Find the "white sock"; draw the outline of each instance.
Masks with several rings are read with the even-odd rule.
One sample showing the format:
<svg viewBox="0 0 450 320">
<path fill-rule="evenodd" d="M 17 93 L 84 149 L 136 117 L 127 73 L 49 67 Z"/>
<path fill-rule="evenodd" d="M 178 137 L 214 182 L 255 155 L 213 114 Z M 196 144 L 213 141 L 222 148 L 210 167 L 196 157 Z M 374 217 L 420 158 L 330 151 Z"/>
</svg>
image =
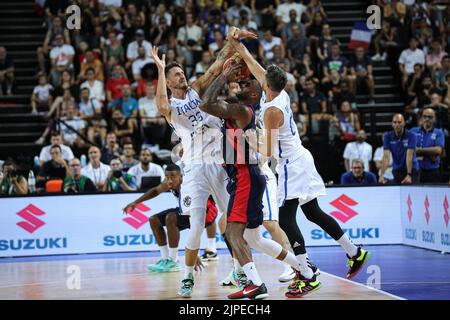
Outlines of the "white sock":
<svg viewBox="0 0 450 320">
<path fill-rule="evenodd" d="M 166 245 L 162 246 L 158 246 L 161 254 L 161 259 L 166 260 L 168 257 L 168 246 Z"/>
<path fill-rule="evenodd" d="M 345 233 L 341 238 L 336 241 L 342 246 L 342 247 L 349 257 L 354 257 L 357 253 L 358 249 L 355 245 Z"/>
<path fill-rule="evenodd" d="M 207 247 L 208 251 L 211 251 L 215 253 L 217 252 L 216 245 L 216 238 L 214 237 L 215 238 L 210 238 L 206 239 L 208 240 L 208 245 Z"/>
<path fill-rule="evenodd" d="M 313 276 L 314 275 L 312 269 L 308 266 L 307 259 L 308 261 L 308 257 L 307 253 L 303 254 L 300 254 L 296 256 L 297 260 L 299 263 L 300 271 L 302 275 L 303 276 L 308 279 L 311 279 Z"/>
<path fill-rule="evenodd" d="M 185 279 L 191 277 L 191 276 L 193 277 L 194 270 L 194 266 L 185 266 L 185 272 L 184 277 Z"/>
<path fill-rule="evenodd" d="M 284 263 L 285 267 L 285 271 L 291 268 L 291 267 L 298 271 L 300 271 L 300 268 L 299 263 L 294 255 L 290 252 L 288 252 L 286 256 L 282 261 L 286 263 Z"/>
<path fill-rule="evenodd" d="M 236 258 L 233 258 L 234 271 L 237 273 L 241 272 L 242 270 L 242 268 L 239 262 Z"/>
<path fill-rule="evenodd" d="M 243 269 L 247 277 L 254 285 L 259 286 L 262 284 L 262 281 L 258 273 L 255 265 L 254 262 L 249 262 L 243 266 Z"/>
<path fill-rule="evenodd" d="M 177 261 L 178 259 L 178 248 L 170 248 L 169 246 L 168 253 L 169 251 L 169 256 L 173 261 Z"/>
</svg>

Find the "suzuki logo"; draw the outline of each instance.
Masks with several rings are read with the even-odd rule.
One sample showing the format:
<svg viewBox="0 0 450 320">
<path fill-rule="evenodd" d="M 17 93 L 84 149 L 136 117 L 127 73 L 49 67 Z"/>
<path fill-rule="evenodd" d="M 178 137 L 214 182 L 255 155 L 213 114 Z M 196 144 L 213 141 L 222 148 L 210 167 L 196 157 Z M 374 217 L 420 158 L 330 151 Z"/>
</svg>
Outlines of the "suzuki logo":
<svg viewBox="0 0 450 320">
<path fill-rule="evenodd" d="M 411 222 L 412 218 L 412 213 L 413 215 L 412 208 L 412 203 L 411 198 L 409 193 L 408 196 L 407 203 L 408 209 L 408 213 L 407 211 L 409 222 Z"/>
<path fill-rule="evenodd" d="M 444 215 L 444 219 L 446 227 L 448 227 L 448 223 L 450 219 L 449 213 L 448 208 L 449 210 L 449 206 L 447 197 L 446 195 L 443 203 L 444 211 L 445 212 Z"/>
<path fill-rule="evenodd" d="M 31 233 L 35 232 L 38 228 L 39 229 L 46 223 L 36 217 L 37 216 L 41 216 L 45 214 L 46 213 L 35 206 L 31 204 L 29 204 L 29 205 L 17 213 L 17 215 L 27 221 L 23 221 L 19 222 L 16 224 L 28 232 Z"/>
<path fill-rule="evenodd" d="M 429 203 L 428 196 L 426 195 L 424 203 L 425 209 L 425 218 L 428 226 L 430 217 L 429 208 L 430 203 L 429 205 Z"/>
<path fill-rule="evenodd" d="M 358 204 L 358 203 L 344 194 L 339 197 L 331 202 L 329 203 L 333 206 L 339 210 L 340 211 L 334 211 L 329 214 L 332 215 L 332 216 L 344 223 L 356 216 L 358 213 L 351 209 L 349 206 L 354 206 Z"/>
<path fill-rule="evenodd" d="M 143 226 L 144 224 L 148 222 L 148 217 L 141 212 L 146 212 L 151 210 L 151 209 L 142 203 L 141 203 L 136 206 L 134 210 L 129 209 L 127 213 L 130 215 L 130 216 L 123 219 L 123 222 L 124 221 L 136 229 L 136 230 Z"/>
</svg>

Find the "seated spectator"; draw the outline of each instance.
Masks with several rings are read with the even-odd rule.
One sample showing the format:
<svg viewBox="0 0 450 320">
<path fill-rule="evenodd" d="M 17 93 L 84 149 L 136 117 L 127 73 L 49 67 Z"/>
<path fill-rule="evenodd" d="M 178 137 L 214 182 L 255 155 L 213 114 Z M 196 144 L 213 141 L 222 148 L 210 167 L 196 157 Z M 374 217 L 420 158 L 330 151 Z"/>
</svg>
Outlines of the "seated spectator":
<svg viewBox="0 0 450 320">
<path fill-rule="evenodd" d="M 165 177 L 162 167 L 152 162 L 153 157 L 149 149 L 142 149 L 140 153 L 140 163 L 132 167 L 128 171 L 128 173 L 136 177 L 136 182 L 139 190 L 141 188 L 142 178 L 143 177 L 155 176 L 161 178 L 161 181 L 163 181 Z"/>
<path fill-rule="evenodd" d="M 143 67 L 147 65 L 148 64 L 153 63 L 153 59 L 146 56 L 145 48 L 143 47 L 139 47 L 138 50 L 138 57 L 133 61 L 132 66 L 132 73 L 135 81 L 139 81 L 141 78 L 141 74 Z"/>
<path fill-rule="evenodd" d="M 210 54 L 213 58 L 215 61 L 218 52 L 225 46 L 225 41 L 224 36 L 220 30 L 215 30 L 214 33 L 214 42 L 212 42 L 208 45 L 208 49 L 210 53 Z"/>
<path fill-rule="evenodd" d="M 292 35 L 288 38 L 286 48 L 287 46 L 287 56 L 293 66 L 303 63 L 303 57 L 305 53 L 309 51 L 309 42 L 301 29 L 297 25 L 293 25 L 291 28 Z"/>
<path fill-rule="evenodd" d="M 74 105 L 69 105 L 66 111 L 66 116 L 61 118 L 60 128 L 64 144 L 71 147 L 82 148 L 84 145 L 84 141 L 82 137 L 85 133 L 85 122 L 77 115 L 78 113 Z"/>
<path fill-rule="evenodd" d="M 296 124 L 300 138 L 303 142 L 306 138 L 306 136 L 308 129 L 308 123 L 307 116 L 300 113 L 299 103 L 291 101 L 291 108 L 293 115 L 293 119 Z"/>
<path fill-rule="evenodd" d="M 277 26 L 281 29 L 276 31 L 282 32 L 281 33 L 282 38 L 285 43 L 294 38 L 295 37 L 294 32 L 298 32 L 301 36 L 306 37 L 306 29 L 304 25 L 297 18 L 297 12 L 294 10 L 290 10 L 289 15 L 289 22 L 280 24 Z"/>
<path fill-rule="evenodd" d="M 296 10 L 297 22 L 300 22 L 302 17 L 305 12 L 306 14 L 307 7 L 301 3 L 298 3 L 294 0 L 289 0 L 285 2 L 280 4 L 279 4 L 276 10 L 276 15 L 277 21 L 285 23 L 289 23 L 290 19 L 289 15 L 291 10 Z"/>
<path fill-rule="evenodd" d="M 37 114 L 39 109 L 49 110 L 51 103 L 52 105 L 53 99 L 52 95 L 53 89 L 53 85 L 48 84 L 46 74 L 40 74 L 38 78 L 39 84 L 34 87 L 31 99 L 32 114 Z"/>
<path fill-rule="evenodd" d="M 311 116 L 313 120 L 322 120 L 327 111 L 326 98 L 324 94 L 316 89 L 316 84 L 312 78 L 307 78 L 305 82 L 305 90 L 304 94 L 301 99 L 302 113 Z"/>
<path fill-rule="evenodd" d="M 299 97 L 298 93 L 295 88 L 295 83 L 290 80 L 289 80 L 286 85 L 285 90 L 288 93 L 291 103 L 293 102 L 298 103 L 299 101 Z"/>
<path fill-rule="evenodd" d="M 61 75 L 61 79 L 60 82 L 55 88 L 53 95 L 55 97 L 55 101 L 58 97 L 63 97 L 66 90 L 69 90 L 72 97 L 77 97 L 77 100 L 80 94 L 79 85 L 76 84 L 73 78 L 71 71 L 67 70 L 64 70 Z"/>
<path fill-rule="evenodd" d="M 101 150 L 102 157 L 101 157 L 100 161 L 104 163 L 110 163 L 112 159 L 119 157 L 121 152 L 122 152 L 118 143 L 117 142 L 117 137 L 114 132 L 109 132 L 106 137 L 106 143 L 104 147 Z"/>
<path fill-rule="evenodd" d="M 372 58 L 373 61 L 386 61 L 388 57 L 389 52 L 392 52 L 391 48 L 395 48 L 399 46 L 398 34 L 395 28 L 392 27 L 390 21 L 387 19 L 383 19 L 382 24 L 382 28 L 378 32 L 375 38 L 374 42 L 374 46 L 376 54 Z"/>
<path fill-rule="evenodd" d="M 447 52 L 445 52 L 442 48 L 440 43 L 438 39 L 433 39 L 431 43 L 431 51 L 427 54 L 426 59 L 426 65 L 428 69 L 432 74 L 437 70 L 442 68 L 441 62 L 445 56 L 448 56 Z"/>
<path fill-rule="evenodd" d="M 445 147 L 445 143 L 444 134 L 442 130 L 434 127 L 436 116 L 434 110 L 430 108 L 423 109 L 420 119 L 421 126 L 412 128 L 411 132 L 415 133 L 417 137 L 417 143 L 416 154 L 420 169 L 420 183 L 436 183 L 441 182 L 441 179 L 439 171 L 441 159 L 441 156 Z"/>
<path fill-rule="evenodd" d="M 436 128 L 440 128 L 448 131 L 449 125 L 449 108 L 448 104 L 442 103 L 442 97 L 439 91 L 435 90 L 431 93 L 430 101 L 431 100 L 430 104 L 427 105 L 423 108 L 431 108 L 435 113 L 435 119 L 436 117 L 435 126 Z"/>
<path fill-rule="evenodd" d="M 52 67 L 51 72 L 52 83 L 55 87 L 60 81 L 61 73 L 67 69 L 73 70 L 73 60 L 75 53 L 74 48 L 69 44 L 64 44 L 64 37 L 61 33 L 55 36 L 56 46 L 50 51 L 51 67 Z"/>
<path fill-rule="evenodd" d="M 107 101 L 110 102 L 114 101 L 115 99 L 119 99 L 122 95 L 122 86 L 131 84 L 127 77 L 125 72 L 121 66 L 120 65 L 116 65 L 113 69 L 111 76 L 112 77 L 107 80 L 106 88 L 107 92 Z"/>
<path fill-rule="evenodd" d="M 12 160 L 8 160 L 3 163 L 2 176 L 0 179 L 0 194 L 5 195 L 24 195 L 28 194 L 28 183 L 26 178 L 19 174 L 18 176 L 15 162 Z"/>
<path fill-rule="evenodd" d="M 375 85 L 372 72 L 373 71 L 371 59 L 365 53 L 363 47 L 356 47 L 354 57 L 350 61 L 349 66 L 350 72 L 349 78 L 351 86 L 351 89 L 354 94 L 357 94 L 361 92 L 360 88 L 364 87 L 367 89 L 369 96 L 369 103 L 374 105 L 374 97 Z"/>
<path fill-rule="evenodd" d="M 15 71 L 14 62 L 12 58 L 8 54 L 7 56 L 7 52 L 6 47 L 0 46 L 0 96 L 4 94 L 12 95 L 12 91 L 14 83 L 15 75 Z"/>
<path fill-rule="evenodd" d="M 76 193 L 93 192 L 97 190 L 95 185 L 91 179 L 81 174 L 82 170 L 80 160 L 77 158 L 73 158 L 69 163 L 69 174 L 64 180 L 62 190 L 65 193 Z"/>
<path fill-rule="evenodd" d="M 263 33 L 263 37 L 260 41 L 259 52 L 259 56 L 263 63 L 263 64 L 267 64 L 269 60 L 273 59 L 274 58 L 274 54 L 273 50 L 275 46 L 279 46 L 281 51 L 281 54 L 284 58 L 285 54 L 285 52 L 284 54 L 285 49 L 283 44 L 281 40 L 281 38 L 273 36 L 271 30 L 265 30 Z"/>
<path fill-rule="evenodd" d="M 155 95 L 156 91 L 155 87 L 152 83 L 148 83 L 145 97 L 139 99 L 139 110 L 145 137 L 146 141 L 144 142 L 153 145 L 159 145 L 165 136 L 167 128 L 166 121 L 164 117 L 160 114 L 157 108 Z"/>
<path fill-rule="evenodd" d="M 302 79 L 303 85 L 304 85 L 305 80 L 308 78 L 313 78 L 315 73 L 315 69 L 311 60 L 311 57 L 309 53 L 305 52 L 302 56 L 301 61 L 294 65 L 293 71 L 293 75 L 297 78 Z M 296 89 L 302 94 L 303 90 L 299 90 L 299 88 Z"/>
<path fill-rule="evenodd" d="M 329 24 L 324 24 L 320 36 L 316 41 L 317 45 L 316 54 L 320 61 L 321 62 L 322 62 L 326 59 L 331 56 L 331 50 L 332 46 L 336 43 L 340 44 L 340 43 L 337 38 L 331 35 L 331 28 Z"/>
<path fill-rule="evenodd" d="M 39 157 L 40 166 L 41 165 L 45 162 L 50 161 L 52 158 L 50 151 L 52 146 L 59 145 L 62 151 L 62 158 L 67 161 L 69 161 L 74 158 L 73 152 L 72 152 L 71 148 L 63 144 L 62 134 L 56 131 L 52 131 L 54 132 L 51 132 L 50 145 L 46 146 L 42 148 Z"/>
<path fill-rule="evenodd" d="M 198 62 L 195 67 L 195 73 L 200 73 L 205 74 L 206 72 L 213 62 L 211 54 L 207 51 L 203 52 L 201 61 Z"/>
<path fill-rule="evenodd" d="M 98 190 L 103 190 L 105 185 L 110 168 L 109 165 L 104 164 L 100 161 L 101 157 L 101 153 L 99 147 L 91 146 L 88 150 L 88 154 L 89 162 L 86 167 L 82 168 L 82 174 L 92 180 Z"/>
<path fill-rule="evenodd" d="M 373 160 L 379 176 L 381 175 L 381 170 L 383 161 L 384 149 L 382 145 L 375 150 L 373 157 Z M 393 174 L 392 173 L 392 162 L 393 162 L 392 158 L 392 154 L 391 153 L 384 174 L 384 178 L 385 182 L 389 182 L 393 180 L 394 178 Z"/>
<path fill-rule="evenodd" d="M 202 50 L 201 44 L 203 40 L 203 34 L 202 30 L 196 23 L 194 18 L 192 14 L 186 14 L 186 22 L 185 26 L 178 29 L 177 40 L 180 46 L 185 59 L 185 63 L 186 75 L 188 79 L 191 75 L 195 66 L 195 63 L 199 61 Z"/>
<path fill-rule="evenodd" d="M 92 119 L 96 119 L 101 118 L 102 114 L 102 109 L 101 105 L 98 100 L 94 98 L 90 98 L 90 92 L 89 88 L 84 87 L 86 88 L 81 89 L 81 97 L 79 105 L 80 116 L 81 118 L 89 123 Z"/>
<path fill-rule="evenodd" d="M 64 180 L 68 173 L 68 167 L 67 163 L 63 158 L 62 149 L 60 145 L 52 145 L 50 148 L 51 160 L 44 162 L 40 168 L 39 173 L 37 177 L 37 181 L 41 187 L 44 187 L 46 182 L 50 180 Z"/>
<path fill-rule="evenodd" d="M 135 127 L 136 119 L 126 118 L 120 110 L 117 109 L 113 111 L 112 118 L 112 122 L 111 126 L 114 133 L 117 137 L 119 139 L 119 143 L 122 144 L 124 139 L 129 139 L 134 140 Z"/>
<path fill-rule="evenodd" d="M 306 12 L 305 13 L 307 16 L 309 21 L 311 21 L 316 13 L 320 13 L 323 17 L 325 20 L 327 17 L 327 15 L 322 4 L 320 0 L 310 0 L 310 1 L 307 6 Z"/>
<path fill-rule="evenodd" d="M 244 30 L 248 31 L 251 29 L 257 30 L 258 28 L 257 24 L 253 21 L 250 19 L 249 14 L 246 10 L 240 10 L 239 13 L 239 18 L 236 25 L 240 30 Z"/>
<path fill-rule="evenodd" d="M 363 130 L 359 130 L 356 135 L 356 141 L 348 143 L 345 148 L 343 154 L 345 170 L 348 172 L 352 168 L 352 164 L 355 159 L 358 159 L 364 163 L 364 167 L 368 170 L 370 169 L 370 164 L 369 164 L 372 159 L 372 146 L 365 141 L 367 138 L 366 132 Z"/>
<path fill-rule="evenodd" d="M 123 154 L 120 158 L 122 162 L 123 170 L 123 172 L 127 172 L 130 168 L 138 164 L 140 162 L 133 156 L 135 156 L 135 152 L 133 144 L 130 140 L 124 142 L 123 147 Z"/>
<path fill-rule="evenodd" d="M 103 64 L 105 65 L 110 61 L 111 57 L 115 58 L 115 59 L 119 64 L 123 64 L 125 61 L 124 49 L 122 45 L 120 40 L 117 35 L 116 32 L 112 31 L 108 33 L 108 39 L 104 41 L 103 46 Z"/>
<path fill-rule="evenodd" d="M 310 39 L 312 47 L 316 46 L 319 42 L 319 41 L 323 34 L 323 30 L 326 24 L 327 24 L 326 21 L 322 15 L 318 12 L 314 15 L 312 22 L 310 22 L 306 23 L 307 32 L 306 33 L 307 37 Z"/>
<path fill-rule="evenodd" d="M 250 8 L 245 5 L 245 1 L 241 0 L 235 0 L 233 6 L 229 7 L 226 13 L 227 15 L 227 21 L 229 25 L 234 26 L 238 25 L 239 20 L 240 16 L 240 12 L 243 10 L 247 12 L 248 17 L 251 21 L 252 17 L 252 13 L 250 9 Z"/>
<path fill-rule="evenodd" d="M 89 141 L 94 143 L 95 145 L 102 146 L 106 145 L 107 128 L 108 126 L 107 122 L 103 119 L 93 119 L 88 123 L 87 128 L 87 136 Z"/>
<path fill-rule="evenodd" d="M 122 163 L 120 158 L 113 158 L 110 162 L 110 167 L 111 169 L 108 175 L 106 184 L 104 186 L 103 191 L 136 191 L 136 177 L 128 173 L 124 173 Z"/>
<path fill-rule="evenodd" d="M 130 85 L 123 85 L 121 90 L 123 95 L 119 98 L 114 100 L 111 104 L 111 109 L 117 109 L 121 111 L 123 115 L 127 118 L 133 117 L 135 118 L 137 117 L 138 109 L 138 104 L 137 100 L 133 97 L 131 96 L 132 92 L 131 87 Z"/>
<path fill-rule="evenodd" d="M 342 174 L 341 179 L 341 184 L 346 185 L 373 185 L 377 184 L 376 176 L 372 173 L 368 171 L 365 171 L 364 161 L 358 159 L 354 159 L 351 167 L 351 171 Z"/>
<path fill-rule="evenodd" d="M 96 80 L 95 75 L 95 70 L 92 68 L 88 68 L 85 73 L 86 77 L 87 80 L 80 85 L 80 89 L 87 88 L 89 89 L 90 93 L 90 98 L 94 98 L 96 99 L 103 105 L 105 100 L 105 96 L 104 85 L 102 81 Z"/>
<path fill-rule="evenodd" d="M 348 101 L 350 104 L 352 110 L 355 111 L 357 110 L 356 103 L 356 97 L 350 90 L 350 86 L 348 85 L 348 81 L 341 81 L 335 92 L 333 92 L 332 106 L 332 110 L 335 114 L 336 113 L 338 109 L 342 104 L 344 101 Z"/>
<path fill-rule="evenodd" d="M 138 29 L 135 33 L 135 40 L 128 45 L 126 53 L 127 61 L 126 65 L 126 69 L 130 68 L 135 59 L 137 59 L 139 55 L 138 52 L 138 48 L 140 47 L 144 47 L 146 54 L 150 59 L 151 57 L 151 47 L 152 47 L 151 43 L 145 40 L 145 35 L 143 30 L 142 29 Z"/>
<path fill-rule="evenodd" d="M 94 79 L 103 83 L 104 82 L 104 78 L 103 65 L 100 59 L 96 58 L 93 52 L 91 51 L 87 51 L 85 57 L 81 63 L 79 78 L 80 83 L 81 82 L 87 80 L 87 76 L 86 74 L 87 70 L 94 70 Z"/>
<path fill-rule="evenodd" d="M 282 68 L 286 71 L 288 80 L 290 80 L 295 83 L 296 81 L 295 77 L 290 73 L 291 67 L 291 61 L 287 58 L 286 57 L 285 52 L 282 48 L 282 47 L 277 45 L 273 47 L 272 51 L 273 53 L 273 57 L 269 60 L 267 62 L 268 65 L 272 64 L 276 64 Z"/>
<path fill-rule="evenodd" d="M 331 81 L 331 71 L 336 70 L 341 78 L 345 78 L 347 76 L 348 68 L 348 61 L 342 54 L 341 56 L 340 46 L 338 43 L 334 43 L 331 48 L 331 56 L 323 60 L 323 66 L 322 70 L 323 74 L 322 83 L 324 84 Z"/>
<path fill-rule="evenodd" d="M 409 42 L 409 48 L 403 50 L 398 60 L 399 65 L 399 69 L 402 75 L 402 83 L 406 92 L 406 85 L 409 75 L 414 74 L 414 66 L 417 64 L 425 65 L 425 56 L 423 51 L 417 47 L 418 43 L 417 38 L 412 37 Z"/>
<path fill-rule="evenodd" d="M 356 139 L 356 132 L 360 131 L 361 129 L 360 125 L 359 116 L 351 110 L 350 102 L 344 101 L 341 105 L 340 112 L 337 113 L 332 122 L 337 130 L 341 140 L 347 142 L 352 141 Z"/>
<path fill-rule="evenodd" d="M 445 78 L 447 74 L 450 74 L 450 56 L 446 55 L 441 60 L 440 66 L 433 74 L 433 79 L 432 79 L 435 86 L 437 88 L 442 91 L 446 89 L 446 80 Z"/>
<path fill-rule="evenodd" d="M 150 36 L 150 40 L 153 45 L 156 46 L 160 47 L 161 51 L 166 52 L 168 39 L 172 31 L 169 26 L 165 17 L 160 17 L 159 21 L 159 25 L 153 26 L 151 30 Z"/>
</svg>

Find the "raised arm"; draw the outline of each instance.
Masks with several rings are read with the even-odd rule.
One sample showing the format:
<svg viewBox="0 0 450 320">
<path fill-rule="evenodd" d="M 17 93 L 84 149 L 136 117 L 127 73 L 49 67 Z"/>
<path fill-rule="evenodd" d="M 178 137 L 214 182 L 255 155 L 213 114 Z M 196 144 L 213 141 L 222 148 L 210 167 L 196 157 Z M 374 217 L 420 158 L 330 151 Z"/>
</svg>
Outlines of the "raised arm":
<svg viewBox="0 0 450 320">
<path fill-rule="evenodd" d="M 159 113 L 165 117 L 169 123 L 170 122 L 171 112 L 170 107 L 170 103 L 168 98 L 167 91 L 165 71 L 165 54 L 162 55 L 162 60 L 158 56 L 158 48 L 153 46 L 151 54 L 154 61 L 157 66 L 158 70 L 158 80 L 156 96 L 156 100 L 157 106 Z"/>
</svg>

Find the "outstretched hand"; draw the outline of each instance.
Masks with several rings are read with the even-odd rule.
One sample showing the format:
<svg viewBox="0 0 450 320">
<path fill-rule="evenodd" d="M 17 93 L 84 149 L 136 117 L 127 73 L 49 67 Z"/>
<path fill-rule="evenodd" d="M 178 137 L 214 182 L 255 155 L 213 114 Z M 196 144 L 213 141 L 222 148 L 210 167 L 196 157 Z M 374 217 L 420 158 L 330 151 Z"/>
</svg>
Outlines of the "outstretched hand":
<svg viewBox="0 0 450 320">
<path fill-rule="evenodd" d="M 165 54 L 162 55 L 162 58 L 159 58 L 158 53 L 158 47 L 154 46 L 153 45 L 151 52 L 152 57 L 159 71 L 164 70 L 166 66 L 165 59 Z"/>
<path fill-rule="evenodd" d="M 247 38 L 256 39 L 258 38 L 257 35 L 252 32 L 245 30 L 240 30 L 239 28 L 235 27 L 231 27 L 228 32 L 227 36 L 227 40 L 231 42 L 235 41 L 239 41 L 240 39 Z"/>
</svg>

